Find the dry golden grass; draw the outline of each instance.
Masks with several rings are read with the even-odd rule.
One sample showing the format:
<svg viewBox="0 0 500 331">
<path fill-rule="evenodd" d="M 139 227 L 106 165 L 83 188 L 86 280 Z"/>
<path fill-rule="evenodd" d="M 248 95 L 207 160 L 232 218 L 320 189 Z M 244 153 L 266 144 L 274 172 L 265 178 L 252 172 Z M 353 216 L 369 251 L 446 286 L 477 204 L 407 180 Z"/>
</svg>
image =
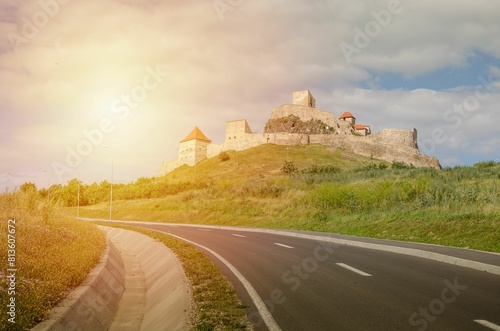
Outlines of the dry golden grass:
<svg viewBox="0 0 500 331">
<path fill-rule="evenodd" d="M 43 320 L 54 306 L 65 297 L 68 293 L 82 282 L 99 260 L 105 245 L 105 235 L 93 225 L 69 219 L 60 215 L 55 208 L 45 199 L 41 199 L 36 191 L 29 191 L 0 195 L 0 253 L 2 257 L 0 269 L 0 302 L 4 305 L 10 299 L 6 276 L 9 266 L 7 262 L 8 246 L 8 219 L 15 219 L 15 247 L 16 255 L 15 268 L 17 269 L 15 294 L 16 312 L 15 324 L 8 322 L 9 315 L 5 314 L 0 315 L 0 330 L 26 330 Z"/>
</svg>

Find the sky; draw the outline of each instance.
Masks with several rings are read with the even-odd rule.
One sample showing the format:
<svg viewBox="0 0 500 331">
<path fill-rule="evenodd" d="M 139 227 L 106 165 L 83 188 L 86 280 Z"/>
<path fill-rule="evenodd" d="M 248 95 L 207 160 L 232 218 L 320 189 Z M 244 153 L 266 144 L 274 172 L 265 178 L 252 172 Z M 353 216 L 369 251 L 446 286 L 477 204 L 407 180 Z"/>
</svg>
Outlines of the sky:
<svg viewBox="0 0 500 331">
<path fill-rule="evenodd" d="M 3 0 L 0 4 L 0 191 L 33 181 L 39 188 L 54 184 L 64 184 L 77 177 L 87 184 L 105 180 L 124 183 L 158 175 L 162 162 L 177 158 L 180 141 L 197 125 L 214 143 L 223 143 L 226 120 L 246 119 L 254 132 L 261 132 L 274 107 L 290 103 L 293 91 L 309 89 L 315 98 L 317 108 L 333 112 L 337 116 L 346 111 L 352 112 L 358 123 L 371 125 L 373 133 L 386 128 L 417 129 L 420 152 L 438 158 L 443 166 L 469 165 L 486 160 L 500 161 L 500 0 L 418 0 L 265 0 L 205 0 L 201 1 L 119 0 L 45 0 L 31 1 Z"/>
</svg>

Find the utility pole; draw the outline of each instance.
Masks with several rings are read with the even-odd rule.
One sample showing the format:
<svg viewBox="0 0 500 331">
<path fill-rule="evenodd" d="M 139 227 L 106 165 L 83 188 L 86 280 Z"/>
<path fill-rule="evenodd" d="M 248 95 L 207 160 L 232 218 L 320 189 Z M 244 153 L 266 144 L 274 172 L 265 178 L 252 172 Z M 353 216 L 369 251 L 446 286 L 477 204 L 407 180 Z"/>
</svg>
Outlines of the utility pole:
<svg viewBox="0 0 500 331">
<path fill-rule="evenodd" d="M 112 217 L 112 209 L 113 193 L 114 167 L 114 158 L 113 149 L 112 149 L 106 145 L 101 145 L 101 147 L 105 148 L 109 148 L 111 152 L 111 176 L 110 195 L 109 214 L 109 218 L 111 221 Z"/>
<path fill-rule="evenodd" d="M 50 174 L 46 169 L 42 170 L 47 173 L 48 179 L 47 195 L 47 199 L 50 203 Z"/>
<path fill-rule="evenodd" d="M 79 214 L 80 200 L 80 169 L 78 166 L 78 176 L 77 181 L 78 185 L 77 194 L 77 218 L 79 218 Z"/>
</svg>

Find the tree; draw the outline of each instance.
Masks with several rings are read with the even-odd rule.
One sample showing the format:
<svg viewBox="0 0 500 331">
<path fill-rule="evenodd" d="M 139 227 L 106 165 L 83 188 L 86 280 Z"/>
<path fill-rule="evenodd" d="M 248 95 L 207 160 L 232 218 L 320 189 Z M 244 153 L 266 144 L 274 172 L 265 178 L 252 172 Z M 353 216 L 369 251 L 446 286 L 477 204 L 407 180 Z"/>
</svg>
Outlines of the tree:
<svg viewBox="0 0 500 331">
<path fill-rule="evenodd" d="M 283 167 L 282 165 L 281 171 L 285 174 L 293 174 L 298 172 L 298 168 L 294 165 L 293 161 L 285 161 Z"/>
<path fill-rule="evenodd" d="M 104 180 L 100 185 L 95 182 L 85 188 L 83 194 L 84 197 L 88 203 L 88 204 L 93 205 L 104 201 L 109 200 L 110 187 L 110 183 Z"/>
<path fill-rule="evenodd" d="M 20 186 L 20 190 L 25 193 L 33 191 L 37 191 L 36 185 L 35 184 L 30 182 L 26 182 Z"/>
</svg>

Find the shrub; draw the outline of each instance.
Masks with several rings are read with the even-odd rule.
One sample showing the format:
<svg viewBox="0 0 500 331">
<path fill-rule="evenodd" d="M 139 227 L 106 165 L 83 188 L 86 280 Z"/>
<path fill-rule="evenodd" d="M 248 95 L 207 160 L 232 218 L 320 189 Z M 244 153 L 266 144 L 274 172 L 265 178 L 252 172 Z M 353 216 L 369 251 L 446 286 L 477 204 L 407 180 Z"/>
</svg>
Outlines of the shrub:
<svg viewBox="0 0 500 331">
<path fill-rule="evenodd" d="M 375 163 L 371 163 L 367 165 L 362 168 L 364 170 L 372 170 L 377 169 L 377 165 Z"/>
<path fill-rule="evenodd" d="M 378 166 L 379 169 L 383 170 L 388 168 L 388 165 L 385 163 L 380 163 Z"/>
<path fill-rule="evenodd" d="M 411 165 L 408 165 L 403 162 L 395 161 L 393 161 L 391 165 L 392 168 L 395 169 L 406 169 L 415 168 Z"/>
<path fill-rule="evenodd" d="M 281 172 L 285 174 L 293 174 L 298 172 L 298 168 L 294 165 L 293 161 L 285 161 L 284 164 L 281 169 Z"/>
<path fill-rule="evenodd" d="M 20 190 L 25 193 L 31 191 L 37 191 L 37 189 L 35 184 L 30 182 L 26 182 L 20 186 Z"/>
<path fill-rule="evenodd" d="M 230 159 L 230 155 L 226 152 L 221 152 L 223 153 L 220 153 L 218 157 L 222 163 L 223 162 L 228 161 Z"/>
<path fill-rule="evenodd" d="M 486 162 L 481 162 L 474 164 L 474 167 L 481 168 L 487 168 L 496 166 L 497 163 L 494 161 L 484 161 Z"/>
<path fill-rule="evenodd" d="M 281 186 L 277 186 L 273 184 L 268 182 L 267 184 L 260 187 L 259 187 L 257 192 L 256 192 L 258 197 L 266 198 L 270 197 L 271 198 L 276 198 L 280 197 L 285 190 L 285 187 Z"/>
<path fill-rule="evenodd" d="M 310 167 L 302 170 L 303 173 L 315 174 L 319 174 L 326 173 L 332 174 L 341 172 L 341 169 L 332 165 L 318 165 L 314 164 Z"/>
</svg>

